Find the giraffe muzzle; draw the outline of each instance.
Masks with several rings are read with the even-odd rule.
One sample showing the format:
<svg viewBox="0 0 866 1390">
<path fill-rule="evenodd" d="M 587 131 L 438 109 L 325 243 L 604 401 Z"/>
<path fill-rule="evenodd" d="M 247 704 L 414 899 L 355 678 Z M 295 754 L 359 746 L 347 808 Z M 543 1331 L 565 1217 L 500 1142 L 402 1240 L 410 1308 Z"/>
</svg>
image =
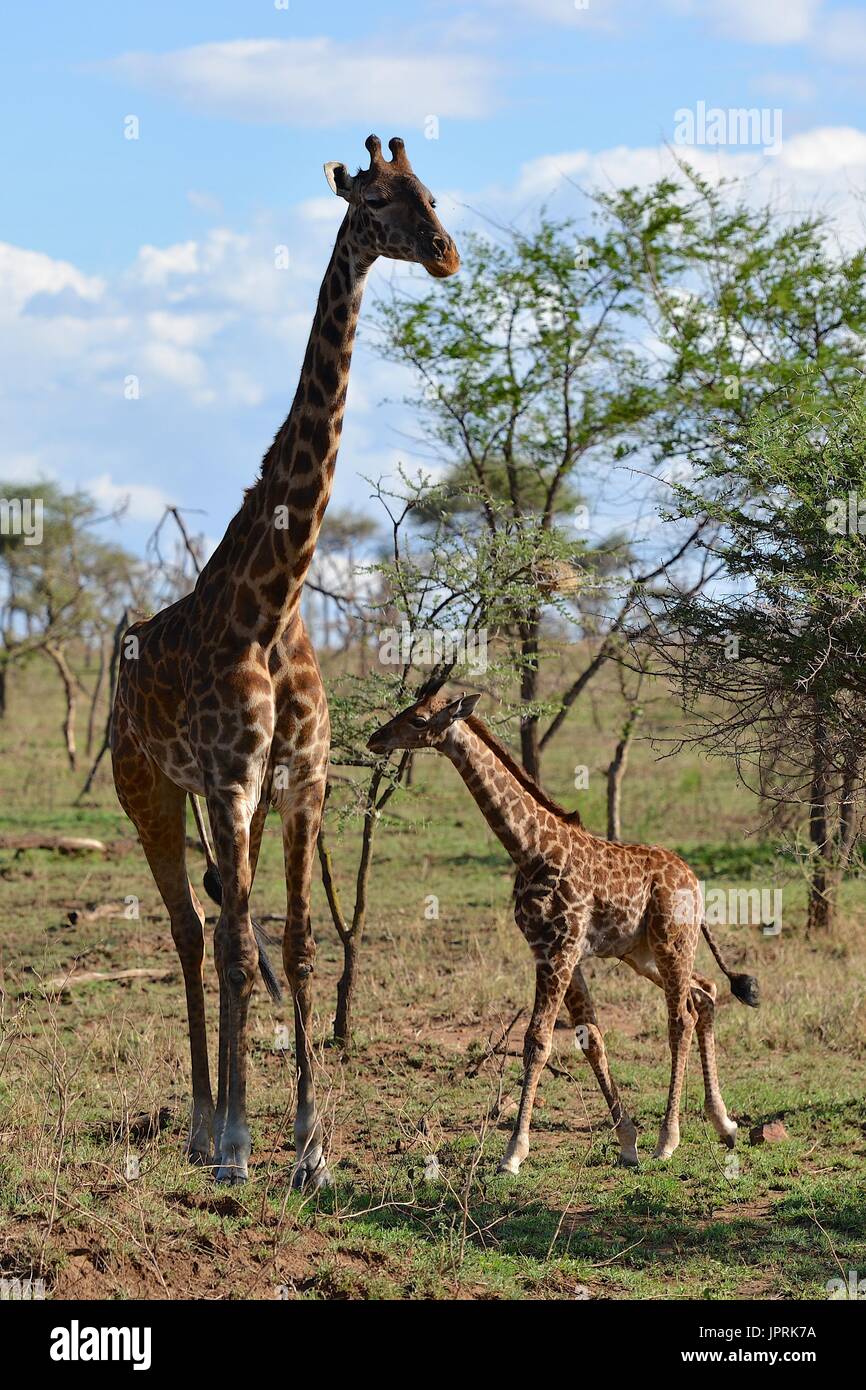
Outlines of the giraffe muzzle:
<svg viewBox="0 0 866 1390">
<path fill-rule="evenodd" d="M 456 273 L 460 267 L 460 257 L 455 243 L 449 236 L 437 234 L 432 239 L 432 248 L 435 256 L 429 261 L 424 261 L 424 269 L 435 278 L 446 278 Z"/>
</svg>

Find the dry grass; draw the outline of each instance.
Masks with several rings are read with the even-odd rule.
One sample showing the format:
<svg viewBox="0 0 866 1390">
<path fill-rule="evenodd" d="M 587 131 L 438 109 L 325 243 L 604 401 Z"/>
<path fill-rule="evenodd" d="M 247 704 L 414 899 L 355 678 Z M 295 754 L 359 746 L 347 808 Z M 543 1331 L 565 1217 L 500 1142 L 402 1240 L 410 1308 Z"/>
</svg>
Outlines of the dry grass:
<svg viewBox="0 0 866 1390">
<path fill-rule="evenodd" d="M 760 1297 L 819 1296 L 839 1266 L 863 1269 L 866 1063 L 866 896 L 859 881 L 845 884 L 843 913 L 832 940 L 804 941 L 802 888 L 786 880 L 784 931 L 766 938 L 757 926 L 721 929 L 728 951 L 761 977 L 765 1003 L 757 1013 L 726 999 L 718 1014 L 720 1073 L 730 1108 L 745 1126 L 782 1113 L 791 1139 L 786 1145 L 738 1149 L 739 1168 L 732 1168 L 703 1123 L 698 1058 L 690 1063 L 682 1147 L 669 1168 L 649 1161 L 638 1174 L 618 1172 L 603 1102 L 564 1030 L 542 1088 L 531 1155 L 517 1181 L 495 1176 L 520 1072 L 518 1055 L 532 990 L 530 958 L 509 914 L 509 865 L 447 764 L 423 758 L 414 797 L 396 800 L 377 847 L 369 931 L 362 952 L 357 1051 L 348 1062 L 326 1045 L 339 965 L 338 946 L 317 884 L 319 1076 L 337 1186 L 318 1201 L 290 1193 L 293 1057 L 279 1045 L 291 1014 L 257 993 L 253 1010 L 250 1103 L 255 1145 L 250 1184 L 226 1193 L 181 1159 L 188 1104 L 188 1058 L 181 978 L 116 980 L 45 990 L 38 982 L 71 970 L 175 969 L 169 926 L 141 855 L 115 802 L 106 768 L 87 807 L 71 810 L 76 783 L 63 765 L 58 704 L 46 673 L 37 666 L 13 682 L 10 714 L 0 733 L 1 828 L 98 835 L 115 846 L 106 859 L 1 850 L 3 1003 L 0 1049 L 0 1272 L 43 1275 L 56 1297 L 575 1297 Z M 719 846 L 755 854 L 754 883 L 772 883 L 778 872 L 744 836 L 759 822 L 755 803 L 724 768 L 686 757 L 659 762 L 640 744 L 624 785 L 627 834 L 667 842 L 710 862 Z M 667 1062 L 661 994 L 623 968 L 597 962 L 590 970 L 613 1067 L 651 1151 L 664 1102 Z M 573 805 L 573 767 L 590 765 L 590 790 L 580 801 L 590 825 L 601 826 L 602 780 L 617 731 L 602 727 L 600 692 L 598 724 L 589 705 L 567 728 L 546 773 L 552 792 Z M 267 830 L 254 906 L 278 913 L 284 900 L 278 833 Z M 70 907 L 138 898 L 140 914 L 65 924 Z M 334 841 L 337 874 L 347 893 L 357 844 L 352 835 Z M 206 973 L 208 1005 L 215 1026 L 217 989 L 211 964 Z M 648 721 L 662 731 L 673 712 L 658 705 Z M 485 1054 L 513 1022 L 504 1053 Z M 438 898 L 438 919 L 424 917 L 431 894 Z"/>
</svg>

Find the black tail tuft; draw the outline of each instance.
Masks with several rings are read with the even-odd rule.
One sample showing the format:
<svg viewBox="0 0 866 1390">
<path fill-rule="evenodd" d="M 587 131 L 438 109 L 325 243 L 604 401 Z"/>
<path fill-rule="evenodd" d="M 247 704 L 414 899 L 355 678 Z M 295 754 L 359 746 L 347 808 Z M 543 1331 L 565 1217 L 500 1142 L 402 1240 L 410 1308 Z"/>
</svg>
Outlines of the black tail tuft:
<svg viewBox="0 0 866 1390">
<path fill-rule="evenodd" d="M 268 934 L 261 924 L 253 920 L 252 925 L 258 951 L 258 961 L 261 977 L 269 995 L 276 1003 L 282 999 L 282 988 L 267 954 L 267 946 L 278 944 L 275 938 Z M 203 877 L 203 885 L 210 898 L 216 903 L 222 905 L 222 885 L 218 867 L 214 864 L 209 864 Z"/>
<path fill-rule="evenodd" d="M 760 1003 L 760 995 L 758 982 L 756 977 L 747 974 L 742 973 L 730 975 L 731 991 L 738 1000 L 749 1007 L 757 1008 Z"/>
<path fill-rule="evenodd" d="M 274 938 L 265 931 L 261 924 L 253 919 L 252 924 L 258 950 L 258 960 L 260 973 L 268 993 L 275 1002 L 279 1002 L 282 998 L 282 989 L 278 978 L 272 966 L 266 950 L 267 945 L 275 944 Z"/>
<path fill-rule="evenodd" d="M 203 880 L 203 885 L 208 895 L 216 904 L 220 905 L 222 901 L 222 885 L 218 867 L 214 864 L 209 864 L 205 872 Z"/>
</svg>

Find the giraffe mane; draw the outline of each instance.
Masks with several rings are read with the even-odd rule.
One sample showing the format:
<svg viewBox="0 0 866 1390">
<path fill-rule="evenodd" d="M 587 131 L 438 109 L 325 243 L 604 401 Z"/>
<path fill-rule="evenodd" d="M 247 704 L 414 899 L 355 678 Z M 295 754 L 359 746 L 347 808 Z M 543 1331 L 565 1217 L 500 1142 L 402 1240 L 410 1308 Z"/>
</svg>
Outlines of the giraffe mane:
<svg viewBox="0 0 866 1390">
<path fill-rule="evenodd" d="M 539 805 L 570 825 L 581 825 L 581 819 L 578 810 L 569 811 L 553 800 L 516 760 L 507 748 L 477 716 L 471 715 L 464 721 L 494 753 L 507 769 Z"/>
</svg>

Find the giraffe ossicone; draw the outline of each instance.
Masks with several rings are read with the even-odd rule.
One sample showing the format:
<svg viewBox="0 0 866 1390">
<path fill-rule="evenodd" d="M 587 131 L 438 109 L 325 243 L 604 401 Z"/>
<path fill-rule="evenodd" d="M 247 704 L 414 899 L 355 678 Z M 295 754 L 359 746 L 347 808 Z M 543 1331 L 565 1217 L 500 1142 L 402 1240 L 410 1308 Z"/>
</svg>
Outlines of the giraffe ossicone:
<svg viewBox="0 0 866 1390">
<path fill-rule="evenodd" d="M 184 976 L 189 1024 L 193 1098 L 188 1150 L 191 1160 L 213 1166 L 218 1182 L 245 1181 L 251 1145 L 246 1113 L 248 1004 L 264 948 L 248 908 L 266 814 L 274 805 L 282 821 L 288 899 L 281 955 L 293 998 L 298 1079 L 294 1184 L 312 1190 L 328 1182 L 323 1131 L 315 1100 L 312 1027 L 312 982 L 315 953 L 309 910 L 311 876 L 325 787 L 330 737 L 327 705 L 317 662 L 300 613 L 300 598 L 330 495 L 342 427 L 354 339 L 367 275 L 378 256 L 418 263 L 438 279 L 459 269 L 457 248 L 435 212 L 435 199 L 411 168 L 402 141 L 391 139 L 391 161 L 382 158 L 379 137 L 368 137 L 369 167 L 352 176 L 343 164 L 326 165 L 326 181 L 347 206 L 319 293 L 293 406 L 262 461 L 261 472 L 190 594 L 129 631 L 123 645 L 110 736 L 119 802 L 135 824 L 169 917 Z M 206 882 L 221 906 L 213 942 L 220 992 L 218 1089 L 215 1103 L 211 1087 L 203 991 L 204 912 L 188 878 L 185 857 L 187 797 L 205 796 L 213 841 Z"/>
</svg>

